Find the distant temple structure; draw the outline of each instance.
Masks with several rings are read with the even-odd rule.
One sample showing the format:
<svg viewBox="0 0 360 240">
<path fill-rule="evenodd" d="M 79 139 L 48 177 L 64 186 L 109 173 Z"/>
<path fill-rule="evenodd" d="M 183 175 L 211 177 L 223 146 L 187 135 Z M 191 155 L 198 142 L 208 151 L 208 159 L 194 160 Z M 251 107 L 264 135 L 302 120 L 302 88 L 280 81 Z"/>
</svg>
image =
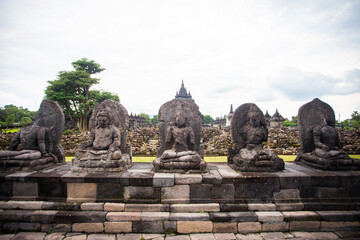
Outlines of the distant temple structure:
<svg viewBox="0 0 360 240">
<path fill-rule="evenodd" d="M 147 122 L 147 121 L 144 117 L 135 115 L 134 116 L 131 112 L 131 115 L 129 117 L 129 128 L 131 129 L 135 129 L 139 127 L 150 127 L 151 125 L 151 124 Z"/>
<path fill-rule="evenodd" d="M 265 116 L 264 114 L 267 123 L 267 127 L 270 128 L 282 128 L 285 120 L 282 116 L 278 111 L 278 109 L 276 109 L 276 111 L 273 116 L 270 116 L 270 115 L 267 110 Z"/>
<path fill-rule="evenodd" d="M 225 127 L 229 127 L 228 128 L 230 127 L 231 120 L 233 116 L 233 106 L 231 103 L 230 110 L 229 114 L 226 116 L 226 122 Z"/>
<path fill-rule="evenodd" d="M 193 97 L 191 95 L 189 90 L 189 94 L 187 91 L 185 87 L 184 86 L 184 81 L 182 80 L 181 88 L 180 88 L 179 92 L 176 92 L 176 94 L 175 98 L 181 98 L 188 99 L 194 101 L 192 98 Z"/>
</svg>

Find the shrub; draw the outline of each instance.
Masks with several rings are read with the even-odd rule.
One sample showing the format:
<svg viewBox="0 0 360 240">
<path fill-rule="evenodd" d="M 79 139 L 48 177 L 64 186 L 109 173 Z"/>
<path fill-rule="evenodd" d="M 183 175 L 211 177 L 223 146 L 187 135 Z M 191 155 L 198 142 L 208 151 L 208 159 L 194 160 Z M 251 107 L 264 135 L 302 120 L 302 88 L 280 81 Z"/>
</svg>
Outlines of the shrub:
<svg viewBox="0 0 360 240">
<path fill-rule="evenodd" d="M 63 135 L 73 135 L 74 133 L 74 131 L 70 129 L 66 130 L 63 132 Z"/>
</svg>

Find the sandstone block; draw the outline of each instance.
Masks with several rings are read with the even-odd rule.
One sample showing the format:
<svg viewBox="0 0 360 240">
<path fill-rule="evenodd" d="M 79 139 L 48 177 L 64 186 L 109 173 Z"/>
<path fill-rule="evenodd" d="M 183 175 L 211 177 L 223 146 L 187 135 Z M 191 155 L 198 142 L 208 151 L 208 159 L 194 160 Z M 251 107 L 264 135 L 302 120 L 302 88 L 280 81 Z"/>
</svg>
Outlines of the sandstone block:
<svg viewBox="0 0 360 240">
<path fill-rule="evenodd" d="M 263 240 L 263 239 L 260 234 L 245 234 L 247 233 L 243 234 L 240 233 L 236 235 L 237 239 L 242 240 Z"/>
<path fill-rule="evenodd" d="M 216 233 L 214 234 L 215 240 L 236 240 L 236 238 L 235 234 L 231 233 Z"/>
<path fill-rule="evenodd" d="M 141 221 L 165 221 L 169 220 L 170 213 L 168 212 L 142 212 L 141 215 Z"/>
<path fill-rule="evenodd" d="M 70 215 L 72 220 L 77 223 L 86 222 L 104 222 L 105 220 L 106 212 L 98 211 L 81 211 L 77 212 L 74 212 Z"/>
<path fill-rule="evenodd" d="M 186 185 L 197 184 L 201 184 L 202 182 L 202 175 L 200 174 L 175 174 L 175 184 L 178 185 Z"/>
<path fill-rule="evenodd" d="M 304 204 L 299 202 L 300 203 L 276 203 L 276 210 L 279 211 L 300 211 L 304 209 Z"/>
<path fill-rule="evenodd" d="M 67 183 L 67 202 L 93 202 L 96 200 L 97 192 L 97 184 L 95 183 Z"/>
<path fill-rule="evenodd" d="M 320 221 L 291 221 L 290 224 L 290 231 L 319 231 L 320 227 Z"/>
<path fill-rule="evenodd" d="M 176 185 L 172 187 L 165 187 L 161 188 L 161 194 L 162 202 L 165 203 L 189 203 L 190 199 L 190 190 L 189 185 Z"/>
<path fill-rule="evenodd" d="M 256 216 L 255 213 L 251 212 L 225 212 L 227 213 L 221 212 L 215 212 L 213 213 L 209 213 L 210 217 L 210 221 L 211 220 L 215 222 L 254 222 L 258 220 L 257 214 Z"/>
<path fill-rule="evenodd" d="M 191 240 L 215 240 L 215 238 L 213 234 L 211 233 L 196 233 L 194 234 L 190 234 L 190 236 Z"/>
<path fill-rule="evenodd" d="M 109 212 L 108 214 L 107 212 L 106 219 L 107 221 L 111 221 L 115 222 L 122 221 L 140 221 L 141 219 L 141 212 Z"/>
<path fill-rule="evenodd" d="M 72 226 L 72 231 L 75 232 L 95 233 L 102 232 L 103 230 L 103 223 L 74 223 Z"/>
<path fill-rule="evenodd" d="M 178 221 L 177 224 L 177 231 L 180 233 L 186 233 L 184 234 L 191 233 L 195 233 L 212 232 L 213 228 L 212 222 L 210 221 Z"/>
<path fill-rule="evenodd" d="M 125 211 L 130 212 L 158 212 L 169 211 L 169 205 L 167 204 L 126 204 L 125 207 Z"/>
<path fill-rule="evenodd" d="M 323 231 L 359 231 L 360 229 L 360 225 L 358 221 L 354 222 L 345 222 L 341 221 L 337 222 L 332 222 L 322 221 L 320 225 L 320 230 Z"/>
<path fill-rule="evenodd" d="M 55 215 L 59 212 L 57 211 L 46 211 L 38 210 L 40 211 L 35 211 L 33 212 L 31 217 L 30 218 L 30 222 L 50 223 L 53 223 L 55 219 Z"/>
<path fill-rule="evenodd" d="M 13 189 L 12 196 L 13 194 L 13 199 L 19 200 L 23 199 L 24 200 L 31 200 L 29 199 L 35 200 L 38 196 L 38 184 L 33 182 L 13 182 L 12 191 Z"/>
<path fill-rule="evenodd" d="M 81 206 L 81 210 L 84 211 L 103 211 L 104 209 L 104 203 L 82 203 Z"/>
<path fill-rule="evenodd" d="M 209 220 L 209 214 L 207 213 L 171 213 L 169 219 L 169 220 L 174 221 L 204 221 Z"/>
<path fill-rule="evenodd" d="M 272 203 L 263 204 L 249 203 L 248 206 L 249 210 L 252 211 L 275 211 L 276 209 L 276 205 Z"/>
<path fill-rule="evenodd" d="M 104 224 L 105 228 L 105 232 L 108 233 L 120 233 L 125 232 L 123 233 L 132 232 L 132 222 L 105 222 Z"/>
<path fill-rule="evenodd" d="M 11 232 L 28 231 L 37 232 L 41 230 L 41 225 L 40 223 L 36 223 L 18 222 L 5 222 L 2 227 L 3 231 L 7 232 Z"/>
<path fill-rule="evenodd" d="M 14 209 L 31 210 L 41 210 L 44 202 L 42 201 L 9 201 L 7 202 L 6 202 L 4 207 L 6 207 L 2 209 L 6 209 L 10 208 Z"/>
<path fill-rule="evenodd" d="M 174 186 L 175 181 L 175 177 L 174 174 L 166 173 L 155 173 L 153 179 L 153 186 L 156 187 L 170 187 Z"/>
<path fill-rule="evenodd" d="M 254 233 L 261 232 L 261 223 L 259 222 L 239 222 L 238 225 L 238 232 L 243 233 Z"/>
<path fill-rule="evenodd" d="M 220 210 L 220 205 L 217 203 L 208 203 L 206 204 L 171 204 L 170 207 L 170 211 L 173 212 L 219 212 Z"/>
<path fill-rule="evenodd" d="M 262 223 L 262 231 L 265 232 L 288 232 L 289 230 L 289 223 L 287 222 L 266 222 Z"/>
<path fill-rule="evenodd" d="M 11 239 L 31 240 L 36 239 L 44 239 L 46 234 L 45 233 L 29 232 L 19 232 L 21 233 L 18 233 Z"/>
<path fill-rule="evenodd" d="M 116 240 L 116 235 L 112 234 L 89 234 L 87 238 L 87 240 Z"/>
<path fill-rule="evenodd" d="M 284 220 L 282 213 L 278 212 L 275 212 L 265 211 L 263 212 L 255 212 L 255 213 L 258 217 L 258 221 L 263 222 L 279 222 Z"/>
<path fill-rule="evenodd" d="M 223 223 L 217 222 L 213 224 L 213 232 L 220 233 L 237 233 L 238 228 L 237 223 Z"/>
<path fill-rule="evenodd" d="M 191 236 L 185 235 L 180 235 L 174 236 L 168 235 L 170 236 L 166 236 L 166 240 L 191 240 L 190 237 Z"/>
<path fill-rule="evenodd" d="M 316 212 L 310 211 L 292 211 L 288 212 L 282 212 L 285 221 L 318 221 L 320 220 L 320 216 Z"/>
<path fill-rule="evenodd" d="M 358 221 L 360 218 L 360 211 L 317 211 L 318 215 L 319 214 L 322 221 L 345 221 L 343 222 L 350 221 Z"/>
<path fill-rule="evenodd" d="M 104 211 L 110 211 L 108 212 L 113 211 L 111 212 L 120 211 L 124 211 L 125 209 L 125 204 L 123 203 L 105 203 L 104 206 Z"/>
<path fill-rule="evenodd" d="M 138 222 L 133 222 L 132 229 L 133 232 L 150 233 L 163 233 L 164 231 L 164 229 L 163 222 L 159 221 L 151 222 L 153 221 L 136 221 Z"/>
</svg>

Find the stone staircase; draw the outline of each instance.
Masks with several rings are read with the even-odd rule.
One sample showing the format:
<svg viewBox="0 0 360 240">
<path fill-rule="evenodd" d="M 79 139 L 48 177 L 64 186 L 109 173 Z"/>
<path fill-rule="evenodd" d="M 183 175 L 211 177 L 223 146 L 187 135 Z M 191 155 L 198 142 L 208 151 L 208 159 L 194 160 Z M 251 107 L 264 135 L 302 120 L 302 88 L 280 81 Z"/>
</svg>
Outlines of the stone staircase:
<svg viewBox="0 0 360 240">
<path fill-rule="evenodd" d="M 225 208 L 220 203 L 180 204 L 149 204 L 115 203 L 108 202 L 102 203 L 78 203 L 31 201 L 1 201 L 0 208 L 1 233 L 11 233 L 24 231 L 49 233 L 56 232 L 91 233 L 174 233 L 180 234 L 201 233 L 239 233 L 243 234 L 267 232 L 292 232 L 296 231 L 315 232 L 336 232 L 341 231 L 360 232 L 360 211 L 353 210 L 303 211 L 276 211 L 276 205 L 271 203 L 263 204 L 236 204 Z"/>
</svg>

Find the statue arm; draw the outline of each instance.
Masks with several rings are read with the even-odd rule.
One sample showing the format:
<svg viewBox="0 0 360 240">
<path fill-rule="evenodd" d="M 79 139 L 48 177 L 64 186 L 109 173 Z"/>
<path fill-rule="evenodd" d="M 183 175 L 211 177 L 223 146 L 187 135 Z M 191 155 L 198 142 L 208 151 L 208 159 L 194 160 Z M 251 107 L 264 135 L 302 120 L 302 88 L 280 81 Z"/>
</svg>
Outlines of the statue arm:
<svg viewBox="0 0 360 240">
<path fill-rule="evenodd" d="M 37 142 L 38 140 L 39 149 L 42 155 L 45 155 L 47 153 L 46 150 L 45 140 L 47 131 L 45 130 L 48 130 L 44 127 L 41 127 L 37 134 Z"/>
<path fill-rule="evenodd" d="M 120 148 L 121 142 L 121 134 L 119 129 L 115 127 L 113 127 L 113 143 L 109 146 L 109 150 L 111 151 L 115 151 Z"/>
<path fill-rule="evenodd" d="M 193 131 L 191 127 L 188 128 L 189 134 L 189 141 L 191 145 L 195 145 L 195 136 Z"/>
<path fill-rule="evenodd" d="M 95 138 L 95 128 L 93 128 L 90 133 L 90 135 L 88 140 L 84 142 L 79 145 L 79 149 L 83 150 L 88 147 L 92 145 Z"/>
<path fill-rule="evenodd" d="M 321 140 L 320 134 L 321 130 L 321 128 L 319 127 L 315 127 L 313 130 L 313 137 L 314 143 L 316 147 L 321 148 L 327 151 L 329 150 L 329 147 L 322 143 Z"/>
<path fill-rule="evenodd" d="M 336 147 L 339 147 L 337 148 L 342 149 L 343 147 L 343 145 L 340 141 L 338 134 L 336 136 Z"/>
<path fill-rule="evenodd" d="M 172 129 L 173 131 L 172 127 L 168 127 L 165 133 L 165 141 L 166 143 L 170 143 L 172 139 L 173 134 L 172 133 Z"/>
<path fill-rule="evenodd" d="M 20 143 L 20 138 L 21 130 L 17 132 L 14 137 L 10 143 L 10 150 L 12 150 L 12 151 L 16 150 L 16 149 Z"/>
</svg>

